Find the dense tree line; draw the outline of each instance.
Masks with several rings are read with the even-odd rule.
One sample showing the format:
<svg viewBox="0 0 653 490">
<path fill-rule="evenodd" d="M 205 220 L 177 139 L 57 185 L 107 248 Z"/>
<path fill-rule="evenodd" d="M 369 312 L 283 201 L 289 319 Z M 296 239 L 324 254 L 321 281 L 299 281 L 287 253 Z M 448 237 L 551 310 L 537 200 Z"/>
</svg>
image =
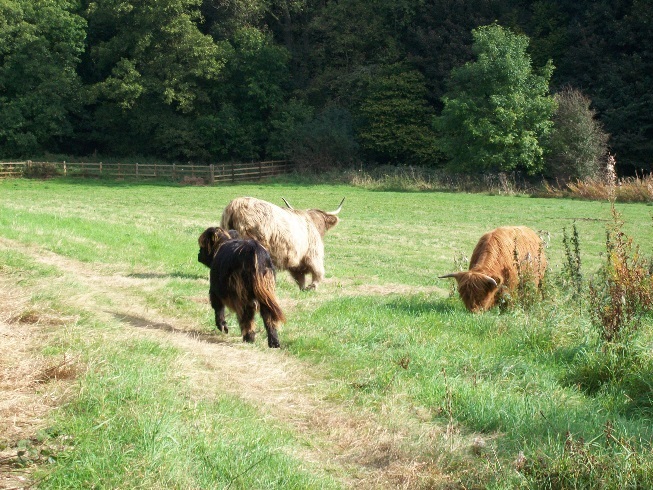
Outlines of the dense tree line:
<svg viewBox="0 0 653 490">
<path fill-rule="evenodd" d="M 586 141 L 610 147 L 623 173 L 653 167 L 653 4 L 648 0 L 544 0 L 532 2 L 513 0 L 63 0 L 0 0 L 0 155 L 7 159 L 55 152 L 75 155 L 142 156 L 170 160 L 216 161 L 287 157 L 317 169 L 362 162 L 443 166 L 461 170 L 513 170 L 571 176 L 585 173 L 586 161 L 568 157 L 570 145 L 580 145 L 581 158 L 597 159 Z"/>
</svg>

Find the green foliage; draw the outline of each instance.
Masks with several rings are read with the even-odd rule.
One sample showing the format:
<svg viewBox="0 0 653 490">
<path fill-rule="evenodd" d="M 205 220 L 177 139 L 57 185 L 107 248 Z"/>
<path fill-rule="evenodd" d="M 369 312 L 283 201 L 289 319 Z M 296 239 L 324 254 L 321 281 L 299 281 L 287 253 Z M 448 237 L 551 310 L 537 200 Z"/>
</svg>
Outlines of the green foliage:
<svg viewBox="0 0 653 490">
<path fill-rule="evenodd" d="M 217 160 L 248 160 L 260 158 L 264 156 L 274 118 L 284 111 L 287 84 L 289 75 L 288 70 L 289 57 L 286 49 L 274 44 L 271 37 L 254 28 L 245 27 L 238 30 L 230 41 L 230 46 L 221 83 L 212 86 L 210 94 L 211 104 L 202 109 L 198 122 L 202 137 L 207 143 L 207 151 Z"/>
<path fill-rule="evenodd" d="M 99 100 L 111 101 L 126 109 L 133 108 L 141 97 L 150 97 L 187 114 L 196 105 L 207 101 L 204 82 L 217 79 L 224 66 L 224 48 L 214 42 L 211 37 L 201 33 L 197 26 L 199 0 L 166 0 L 154 3 L 147 2 L 130 4 L 119 0 L 110 0 L 101 2 L 91 2 L 88 8 L 89 30 L 92 43 L 91 58 L 99 80 L 94 86 Z"/>
<path fill-rule="evenodd" d="M 209 84 L 216 83 L 224 68 L 229 47 L 215 42 L 212 38 L 199 30 L 199 0 L 165 0 L 161 2 L 147 2 L 127 3 L 117 0 L 91 2 L 87 10 L 89 41 L 88 65 L 84 73 L 89 89 L 90 130 L 86 138 L 97 146 L 116 149 L 123 154 L 157 155 L 169 159 L 207 158 L 206 142 L 197 137 L 193 125 L 200 109 L 209 103 Z"/>
<path fill-rule="evenodd" d="M 84 47 L 86 22 L 75 11 L 76 3 L 69 0 L 1 0 L 0 5 L 0 155 L 7 157 L 19 157 L 30 156 L 48 146 L 53 147 L 62 139 L 70 136 L 72 132 L 70 116 L 80 108 L 80 81 L 75 71 Z"/>
<path fill-rule="evenodd" d="M 649 260 L 642 256 L 638 247 L 633 243 L 633 239 L 623 232 L 623 219 L 614 206 L 614 201 L 611 207 L 613 220 L 607 230 L 605 263 L 598 275 L 590 284 L 590 307 L 593 320 L 601 338 L 607 343 L 618 342 L 629 343 L 634 332 L 639 328 L 642 314 L 653 310 L 653 278 L 651 274 L 652 265 Z"/>
<path fill-rule="evenodd" d="M 355 140 L 352 118 L 349 112 L 341 107 L 329 106 L 312 117 L 307 118 L 308 112 L 296 119 L 291 131 L 287 132 L 284 144 L 285 153 L 303 170 L 312 171 L 326 171 L 346 167 L 350 167 L 358 160 L 358 146 Z"/>
<path fill-rule="evenodd" d="M 567 229 L 563 227 L 563 244 L 565 256 L 565 261 L 563 264 L 562 272 L 563 284 L 571 286 L 573 297 L 579 299 L 582 292 L 582 278 L 580 245 L 578 231 L 575 222 L 572 227 L 572 234 L 570 238 L 567 233 Z"/>
<path fill-rule="evenodd" d="M 362 148 L 372 160 L 381 163 L 431 165 L 436 164 L 439 160 L 434 131 L 431 128 L 431 120 L 434 114 L 426 99 L 427 92 L 424 77 L 416 70 L 401 64 L 397 64 L 385 67 L 371 77 L 359 110 L 362 120 L 357 131 Z"/>
<path fill-rule="evenodd" d="M 441 135 L 440 143 L 444 152 L 450 160 L 450 168 L 460 171 L 502 171 L 523 170 L 531 174 L 540 173 L 543 167 L 543 150 L 540 142 L 548 133 L 552 125 L 551 118 L 555 105 L 553 98 L 548 95 L 548 85 L 553 69 L 551 62 L 541 70 L 541 74 L 533 74 L 530 58 L 526 52 L 528 41 L 527 36 L 514 34 L 498 25 L 479 27 L 473 31 L 476 60 L 452 71 L 449 90 L 443 98 L 444 108 L 441 115 L 436 121 L 436 126 Z"/>
<path fill-rule="evenodd" d="M 607 144 L 609 136 L 604 132 L 600 124 L 595 117 L 597 113 L 590 108 L 591 101 L 578 90 L 567 87 L 555 95 L 557 108 L 553 118 L 554 126 L 547 139 L 546 172 L 548 176 L 563 181 L 588 179 L 599 177 L 608 152 Z"/>
</svg>

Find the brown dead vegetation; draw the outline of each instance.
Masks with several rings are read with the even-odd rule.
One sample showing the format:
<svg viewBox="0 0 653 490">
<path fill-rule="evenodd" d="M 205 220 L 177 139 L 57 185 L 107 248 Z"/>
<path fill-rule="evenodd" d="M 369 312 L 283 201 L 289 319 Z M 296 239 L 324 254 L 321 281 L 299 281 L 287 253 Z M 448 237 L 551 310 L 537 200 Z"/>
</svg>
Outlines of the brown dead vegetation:
<svg viewBox="0 0 653 490">
<path fill-rule="evenodd" d="M 63 316 L 46 309 L 40 310 L 30 303 L 28 294 L 17 287 L 6 277 L 0 274 L 0 488 L 26 488 L 31 485 L 30 475 L 34 465 L 39 463 L 41 452 L 37 438 L 38 431 L 44 427 L 48 413 L 64 400 L 70 383 L 82 368 L 75 357 L 65 354 L 47 358 L 39 354 L 40 348 L 47 342 L 48 330 L 58 328 L 76 319 Z"/>
</svg>

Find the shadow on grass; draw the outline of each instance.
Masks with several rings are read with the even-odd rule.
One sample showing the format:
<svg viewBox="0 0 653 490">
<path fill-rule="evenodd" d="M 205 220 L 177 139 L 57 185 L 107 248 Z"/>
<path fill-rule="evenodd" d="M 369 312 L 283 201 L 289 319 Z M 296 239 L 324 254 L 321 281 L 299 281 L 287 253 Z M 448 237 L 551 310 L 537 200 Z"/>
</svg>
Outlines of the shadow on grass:
<svg viewBox="0 0 653 490">
<path fill-rule="evenodd" d="M 444 314 L 452 314 L 458 312 L 462 312 L 461 308 L 462 304 L 457 298 L 443 298 L 437 299 L 425 298 L 419 295 L 412 296 L 397 298 L 385 304 L 388 309 L 399 311 L 411 314 L 429 314 L 433 313 Z"/>
<path fill-rule="evenodd" d="M 127 277 L 135 278 L 140 279 L 161 279 L 172 278 L 176 279 L 197 280 L 204 280 L 208 279 L 208 274 L 195 274 L 175 272 L 176 273 L 138 273 L 128 274 Z"/>
<path fill-rule="evenodd" d="M 231 343 L 232 339 L 227 335 L 221 333 L 216 330 L 214 334 L 195 330 L 185 330 L 177 328 L 168 323 L 162 322 L 154 322 L 142 317 L 120 313 L 112 312 L 113 317 L 121 322 L 137 328 L 163 331 L 169 333 L 184 335 L 199 341 L 212 344 L 220 344 Z"/>
</svg>

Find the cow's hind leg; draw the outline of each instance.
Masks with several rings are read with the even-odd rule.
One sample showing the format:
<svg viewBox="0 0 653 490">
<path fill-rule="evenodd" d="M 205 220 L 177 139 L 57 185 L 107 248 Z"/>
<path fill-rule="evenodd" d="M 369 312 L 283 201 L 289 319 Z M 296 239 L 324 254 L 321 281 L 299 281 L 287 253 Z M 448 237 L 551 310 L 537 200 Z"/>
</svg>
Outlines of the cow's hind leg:
<svg viewBox="0 0 653 490">
<path fill-rule="evenodd" d="M 265 328 L 267 333 L 268 345 L 271 348 L 279 348 L 280 346 L 279 340 L 278 338 L 276 322 L 270 309 L 263 304 L 260 304 L 260 313 L 264 323 Z"/>
<path fill-rule="evenodd" d="M 239 318 L 239 322 L 243 339 L 243 341 L 251 343 L 255 341 L 255 329 L 254 318 L 256 309 L 254 304 L 250 303 L 250 304 L 245 305 Z"/>
<path fill-rule="evenodd" d="M 209 296 L 211 305 L 214 310 L 216 326 L 221 332 L 228 333 L 228 329 L 227 324 L 225 318 L 225 305 L 216 293 L 210 292 Z"/>
</svg>

